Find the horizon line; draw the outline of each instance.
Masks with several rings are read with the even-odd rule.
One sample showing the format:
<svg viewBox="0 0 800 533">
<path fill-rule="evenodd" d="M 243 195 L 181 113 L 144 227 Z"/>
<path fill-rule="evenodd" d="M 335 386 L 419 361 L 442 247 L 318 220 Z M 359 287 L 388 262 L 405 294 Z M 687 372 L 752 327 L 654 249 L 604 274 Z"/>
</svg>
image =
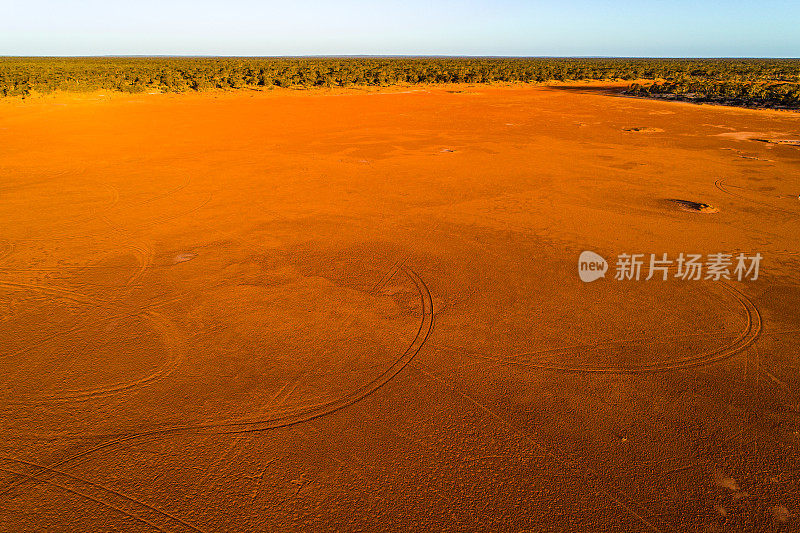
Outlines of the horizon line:
<svg viewBox="0 0 800 533">
<path fill-rule="evenodd" d="M 62 58 L 66 59 L 99 58 L 236 58 L 271 59 L 328 58 L 384 58 L 388 59 L 399 58 L 405 59 L 422 58 L 460 58 L 501 59 L 688 59 L 761 59 L 765 60 L 774 59 L 799 60 L 800 56 L 666 56 L 582 55 L 509 55 L 496 54 L 478 55 L 438 54 L 325 54 L 269 55 L 205 54 L 99 54 L 77 55 L 52 55 L 44 54 L 28 55 L 16 54 L 10 55 L 0 54 L 0 58 Z"/>
</svg>

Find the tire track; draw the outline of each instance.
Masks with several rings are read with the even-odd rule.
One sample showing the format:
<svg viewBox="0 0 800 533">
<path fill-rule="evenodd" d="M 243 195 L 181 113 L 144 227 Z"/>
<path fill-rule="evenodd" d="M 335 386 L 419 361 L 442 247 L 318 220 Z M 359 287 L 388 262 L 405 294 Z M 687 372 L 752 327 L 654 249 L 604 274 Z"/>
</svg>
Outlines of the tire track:
<svg viewBox="0 0 800 533">
<path fill-rule="evenodd" d="M 187 211 L 171 215 L 165 215 L 155 219 L 139 227 L 140 228 L 150 227 L 158 225 L 162 223 L 193 214 L 207 206 L 213 199 L 213 193 L 209 192 L 208 195 L 204 201 L 195 207 Z"/>
<path fill-rule="evenodd" d="M 120 202 L 120 197 L 119 190 L 115 187 L 106 183 L 91 180 L 78 185 L 77 189 L 72 190 L 82 190 L 105 191 L 97 196 L 101 199 L 96 206 L 90 206 L 84 211 L 65 221 L 62 221 L 62 225 L 67 225 L 71 227 L 83 225 L 94 220 L 101 219 L 104 215 L 112 210 Z M 18 239 L 22 242 L 42 242 L 56 240 L 69 240 L 92 237 L 94 235 L 71 235 L 63 232 L 55 236 Z M 85 170 L 85 168 L 80 172 L 76 171 L 72 172 L 66 171 L 60 174 L 63 175 L 69 173 L 79 174 Z M 51 181 L 42 181 L 41 184 L 51 184 Z M 53 208 L 58 206 L 50 204 L 47 207 Z"/>
<path fill-rule="evenodd" d="M 125 207 L 135 207 L 148 204 L 157 200 L 167 198 L 180 191 L 187 188 L 191 182 L 191 176 L 187 176 L 183 183 L 173 188 L 163 192 L 154 195 L 146 199 L 135 202 L 130 203 Z"/>
<path fill-rule="evenodd" d="M 387 273 L 375 284 L 370 292 L 374 294 L 384 287 L 397 273 L 403 266 L 409 257 L 408 255 L 400 260 L 394 263 Z"/>
<path fill-rule="evenodd" d="M 542 350 L 520 354 L 518 356 L 541 354 L 556 352 L 561 350 L 598 349 L 603 347 L 626 346 L 639 344 L 643 345 L 664 344 L 672 340 L 685 339 L 697 337 L 723 337 L 733 335 L 729 332 L 703 332 L 699 333 L 692 333 L 668 335 L 631 338 L 625 339 L 604 341 L 588 344 L 579 344 Z M 468 353 L 472 355 L 482 355 L 478 352 L 472 351 L 462 347 L 443 344 L 437 344 L 436 348 L 456 353 L 461 352 Z"/>
<path fill-rule="evenodd" d="M 103 212 L 107 212 L 113 209 L 120 201 L 120 197 L 119 190 L 115 187 L 106 183 L 97 183 L 101 188 L 105 188 L 109 194 L 110 200 L 107 204 L 95 210 L 95 215 L 86 221 L 97 219 Z"/>
<path fill-rule="evenodd" d="M 34 475 L 7 468 L 0 468 L 4 472 L 24 477 L 29 477 L 38 482 L 54 486 L 114 510 L 128 517 L 145 524 L 158 531 L 190 531 L 202 533 L 200 529 L 173 515 L 101 484 L 89 481 L 73 475 L 32 462 L 20 459 L 8 457 L 0 457 L 0 461 L 17 464 L 17 466 L 33 468 L 38 472 L 48 472 L 54 479 L 47 480 L 38 478 Z M 145 518 L 139 514 L 149 514 L 153 516 Z M 157 525 L 157 521 L 166 522 L 166 525 Z M 114 504 L 106 500 L 117 500 Z M 95 491 L 99 494 L 91 494 L 90 491 Z"/>
<path fill-rule="evenodd" d="M 90 297 L 80 293 L 66 289 L 35 284 L 4 281 L 0 280 L 0 287 L 3 287 L 16 290 L 25 290 L 53 296 L 73 302 L 96 307 L 102 307 L 107 305 L 108 301 Z"/>
<path fill-rule="evenodd" d="M 555 448 L 542 444 L 528 431 L 517 426 L 493 410 L 463 391 L 449 380 L 435 375 L 419 363 L 415 363 L 412 367 L 429 378 L 440 383 L 452 391 L 473 404 L 518 435 L 529 441 L 542 455 L 551 459 L 567 471 L 577 474 L 588 483 L 594 485 L 599 493 L 603 495 L 650 530 L 657 533 L 663 531 L 662 527 L 656 526 L 654 514 L 643 505 L 625 494 L 618 488 L 605 480 L 593 469 L 580 462 L 573 457 Z M 669 524 L 667 529 L 674 530 Z"/>
<path fill-rule="evenodd" d="M 155 530 L 163 533 L 167 533 L 165 530 L 146 520 L 98 499 L 52 481 L 41 479 L 31 475 L 0 467 L 0 471 L 33 480 L 38 483 L 42 483 L 59 488 L 67 492 L 71 493 L 98 504 L 99 505 L 113 510 L 127 517 L 144 524 Z"/>
<path fill-rule="evenodd" d="M 170 375 L 184 362 L 187 352 L 183 336 L 175 326 L 161 314 L 151 309 L 142 313 L 136 313 L 125 315 L 146 318 L 160 336 L 166 348 L 167 360 L 153 372 L 141 378 L 94 389 L 70 390 L 59 390 L 56 394 L 17 398 L 2 403 L 8 405 L 38 405 L 48 403 L 65 403 L 98 399 L 131 391 L 147 386 L 156 381 L 164 379 Z M 112 320 L 120 318 L 119 316 L 108 319 Z"/>
<path fill-rule="evenodd" d="M 123 226 L 114 222 L 106 216 L 101 217 L 103 221 L 113 230 L 119 233 L 130 233 L 134 231 L 140 230 L 162 224 L 166 222 L 190 215 L 202 209 L 213 200 L 213 193 L 209 192 L 204 201 L 189 210 L 177 213 L 158 216 L 149 219 L 137 224 L 133 224 L 131 227 Z"/>
<path fill-rule="evenodd" d="M 65 335 L 81 331 L 88 329 L 91 325 L 84 324 L 71 327 L 50 335 L 14 352 L 4 354 L 0 354 L 0 359 L 19 356 L 29 352 L 33 349 Z M 141 319 L 148 309 L 160 307 L 180 300 L 180 298 L 174 298 L 172 299 L 160 300 L 150 304 L 122 313 L 113 314 L 102 318 L 99 322 L 105 322 L 134 317 Z M 106 309 L 114 309 L 111 305 L 96 304 L 95 307 Z M 71 299 L 67 295 L 65 299 Z M 92 325 L 97 325 L 95 321 Z"/>
<path fill-rule="evenodd" d="M 105 189 L 109 199 L 104 205 L 94 208 L 90 208 L 88 213 L 81 213 L 76 219 L 68 221 L 70 226 L 82 225 L 95 220 L 100 220 L 116 233 L 130 233 L 129 229 L 114 222 L 109 217 L 116 207 L 120 205 L 120 194 L 118 189 L 110 184 L 96 182 L 99 189 Z M 133 231 L 151 227 L 178 218 L 194 213 L 207 205 L 213 198 L 213 193 L 209 192 L 207 197 L 198 205 L 182 212 L 171 214 L 156 216 L 139 224 L 133 224 Z M 139 207 L 160 200 L 166 199 L 187 188 L 191 184 L 191 179 L 187 177 L 185 182 L 173 188 L 143 200 L 122 204 L 127 207 Z M 72 234 L 63 232 L 49 237 L 37 237 L 17 239 L 21 242 L 38 242 L 66 240 L 89 239 L 95 238 L 97 234 Z"/>
<path fill-rule="evenodd" d="M 12 254 L 14 249 L 14 244 L 10 241 L 4 240 L 0 242 L 0 261 L 3 261 Z"/>
<path fill-rule="evenodd" d="M 737 198 L 782 212 L 793 216 L 794 217 L 800 216 L 800 213 L 778 206 L 759 200 L 751 198 L 735 193 L 729 190 L 722 179 L 715 180 L 715 186 L 724 193 Z"/>
<path fill-rule="evenodd" d="M 0 280 L 0 287 L 4 287 L 19 290 L 27 290 L 58 297 L 74 302 L 97 307 L 108 307 L 130 294 L 135 283 L 153 266 L 155 254 L 153 247 L 145 243 L 127 245 L 138 264 L 130 277 L 126 280 L 122 292 L 116 294 L 113 299 L 94 298 L 83 293 L 68 289 L 43 285 L 35 283 L 24 283 Z M 5 269 L 0 266 L 0 271 L 12 271 L 25 273 L 30 272 L 63 272 L 65 268 L 19 269 Z M 75 267 L 79 270 L 87 268 L 101 270 L 132 270 L 128 267 L 107 266 L 95 265 Z"/>
<path fill-rule="evenodd" d="M 0 281 L 0 286 L 15 290 L 30 291 L 50 295 L 56 298 L 101 309 L 116 310 L 115 300 L 107 300 L 90 297 L 72 290 L 35 284 L 29 284 Z M 0 358 L 16 356 L 23 354 L 40 345 L 63 335 L 83 330 L 90 326 L 85 324 L 75 326 L 50 335 L 39 342 L 30 345 L 13 352 L 5 354 L 0 354 Z M 161 300 L 127 312 L 114 314 L 103 319 L 103 321 L 114 320 L 136 316 L 146 309 L 167 304 L 178 299 Z M 79 316 L 85 317 L 85 313 Z"/>
<path fill-rule="evenodd" d="M 130 391 L 146 386 L 171 374 L 182 364 L 186 356 L 185 339 L 178 329 L 162 314 L 153 309 L 168 304 L 174 300 L 160 300 L 149 305 L 125 312 L 112 314 L 100 320 L 106 322 L 134 318 L 147 322 L 163 341 L 166 353 L 166 361 L 154 371 L 143 377 L 130 381 L 93 389 L 60 391 L 56 394 L 13 399 L 2 401 L 6 405 L 32 405 L 48 403 L 62 403 L 95 399 Z M 116 310 L 115 300 L 103 300 L 89 297 L 70 290 L 34 284 L 26 284 L 0 281 L 0 286 L 18 290 L 27 290 L 50 295 L 54 297 L 106 310 Z M 0 354 L 0 359 L 19 357 L 39 347 L 66 335 L 83 331 L 98 322 L 83 323 L 49 335 L 13 352 Z M 146 265 L 137 271 L 132 280 L 141 275 L 146 269 Z"/>
<path fill-rule="evenodd" d="M 382 388 L 403 370 L 423 348 L 433 330 L 434 320 L 433 300 L 429 289 L 423 280 L 410 268 L 404 266 L 400 268 L 414 283 L 420 296 L 421 306 L 421 320 L 414 338 L 404 352 L 380 374 L 352 392 L 338 399 L 311 406 L 303 406 L 277 414 L 269 418 L 255 421 L 235 421 L 179 426 L 164 427 L 142 432 L 120 436 L 68 457 L 47 467 L 49 470 L 31 475 L 13 482 L 0 491 L 0 495 L 7 494 L 15 488 L 29 481 L 48 478 L 48 471 L 62 466 L 66 464 L 84 460 L 96 452 L 136 440 L 155 439 L 186 432 L 212 432 L 218 434 L 238 434 L 258 432 L 288 427 L 333 414 L 364 399 Z"/>
<path fill-rule="evenodd" d="M 130 250 L 130 254 L 136 259 L 137 265 L 133 267 L 96 264 L 70 264 L 57 267 L 23 268 L 4 267 L 0 265 L 0 272 L 10 272 L 22 274 L 33 273 L 54 273 L 59 274 L 74 271 L 79 272 L 84 270 L 97 271 L 134 271 L 129 278 L 125 280 L 123 288 L 133 285 L 137 281 L 144 275 L 146 271 L 153 268 L 155 261 L 155 251 L 152 245 L 143 242 L 123 246 L 122 248 Z M 32 288 L 37 288 L 37 285 L 28 285 Z M 0 261 L 4 257 L 0 254 Z M 0 281 L 0 285 L 7 282 Z M 118 254 L 124 257 L 126 254 Z"/>
<path fill-rule="evenodd" d="M 134 249 L 139 266 L 134 272 L 125 284 L 128 289 L 125 294 L 129 293 L 135 283 L 142 278 L 145 274 L 154 265 L 155 252 L 152 246 L 143 242 L 142 244 L 134 245 L 130 247 Z"/>
<path fill-rule="evenodd" d="M 715 363 L 728 359 L 751 346 L 760 335 L 762 328 L 762 319 L 759 309 L 749 298 L 729 284 L 722 282 L 721 286 L 734 297 L 744 311 L 748 322 L 745 327 L 734 340 L 720 347 L 693 356 L 656 363 L 625 367 L 592 366 L 547 364 L 524 360 L 524 358 L 542 354 L 563 355 L 572 354 L 579 350 L 591 351 L 608 345 L 621 344 L 623 341 L 611 341 L 593 344 L 562 347 L 518 354 L 515 358 L 495 357 L 472 353 L 483 358 L 511 365 L 535 368 L 542 370 L 569 373 L 602 374 L 642 374 L 682 370 Z M 639 343 L 648 344 L 659 343 L 658 339 L 645 341 L 635 341 Z"/>
</svg>

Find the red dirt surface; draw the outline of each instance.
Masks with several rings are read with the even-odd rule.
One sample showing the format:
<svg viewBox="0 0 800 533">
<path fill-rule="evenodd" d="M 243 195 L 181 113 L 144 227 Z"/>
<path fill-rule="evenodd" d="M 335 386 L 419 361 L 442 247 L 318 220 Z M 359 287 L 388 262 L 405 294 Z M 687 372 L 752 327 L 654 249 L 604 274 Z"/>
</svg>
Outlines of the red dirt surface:
<svg viewBox="0 0 800 533">
<path fill-rule="evenodd" d="M 202 93 L 193 95 L 91 96 L 0 103 L 0 531 L 536 530 L 725 531 L 797 529 L 800 485 L 800 340 L 800 149 L 780 140 L 800 138 L 800 115 L 623 98 L 604 86 L 568 87 L 431 87 L 420 90 Z M 757 281 L 614 280 L 614 262 L 620 253 L 719 253 L 763 254 Z M 582 250 L 596 251 L 611 263 L 606 278 L 583 284 L 576 263 Z M 685 205 L 712 206 L 695 213 Z"/>
</svg>

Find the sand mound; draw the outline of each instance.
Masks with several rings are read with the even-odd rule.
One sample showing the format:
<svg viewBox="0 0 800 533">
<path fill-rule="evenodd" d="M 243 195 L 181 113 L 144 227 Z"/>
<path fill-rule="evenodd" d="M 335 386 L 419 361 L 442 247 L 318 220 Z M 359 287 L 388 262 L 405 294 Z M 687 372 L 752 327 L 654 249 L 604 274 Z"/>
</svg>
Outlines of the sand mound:
<svg viewBox="0 0 800 533">
<path fill-rule="evenodd" d="M 705 203 L 696 202 L 687 200 L 677 199 L 668 199 L 667 202 L 678 207 L 680 209 L 684 211 L 694 212 L 707 214 L 716 213 L 719 211 L 717 208 Z"/>
</svg>

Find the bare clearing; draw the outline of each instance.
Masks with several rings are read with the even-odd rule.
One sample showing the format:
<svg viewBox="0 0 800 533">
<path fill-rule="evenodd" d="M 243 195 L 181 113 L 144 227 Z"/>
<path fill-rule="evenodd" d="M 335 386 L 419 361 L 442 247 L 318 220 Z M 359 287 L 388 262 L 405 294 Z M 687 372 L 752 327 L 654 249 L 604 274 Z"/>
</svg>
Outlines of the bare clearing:
<svg viewBox="0 0 800 533">
<path fill-rule="evenodd" d="M 248 92 L 0 102 L 0 530 L 13 531 L 522 530 L 734 531 L 794 529 L 800 512 L 800 336 L 800 150 L 787 140 L 800 138 L 800 115 L 615 97 L 605 92 L 536 87 L 453 86 L 410 91 Z M 612 274 L 591 284 L 579 281 L 575 261 L 582 250 L 593 250 L 612 261 L 619 253 L 762 253 L 758 281 L 615 281 Z"/>
</svg>

